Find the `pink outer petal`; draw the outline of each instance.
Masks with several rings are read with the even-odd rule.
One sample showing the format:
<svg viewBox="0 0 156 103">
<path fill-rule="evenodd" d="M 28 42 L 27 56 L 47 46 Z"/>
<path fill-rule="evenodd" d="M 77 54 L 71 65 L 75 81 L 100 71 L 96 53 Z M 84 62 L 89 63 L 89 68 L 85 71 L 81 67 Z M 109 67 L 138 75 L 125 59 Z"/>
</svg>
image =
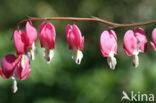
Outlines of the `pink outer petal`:
<svg viewBox="0 0 156 103">
<path fill-rule="evenodd" d="M 72 29 L 72 25 L 68 24 L 66 27 L 66 39 L 68 39 L 69 33 L 69 31 L 70 33 Z"/>
<path fill-rule="evenodd" d="M 112 30 L 108 31 L 106 31 L 102 32 L 100 39 L 100 48 L 101 52 L 104 57 L 109 57 L 111 52 L 115 53 L 116 55 L 117 53 L 117 38 L 115 32 Z"/>
<path fill-rule="evenodd" d="M 74 49 L 75 48 L 75 44 L 74 41 L 75 37 L 72 31 L 72 27 L 73 29 L 72 25 L 67 25 L 66 30 L 66 34 L 67 32 L 66 37 L 69 47 L 69 49 Z"/>
<path fill-rule="evenodd" d="M 13 37 L 14 41 L 14 45 L 16 49 L 18 55 L 19 54 L 24 54 L 25 52 L 25 41 L 23 36 L 23 32 L 20 30 L 15 30 L 14 33 Z"/>
<path fill-rule="evenodd" d="M 74 49 L 83 50 L 84 48 L 84 37 L 82 36 L 80 31 L 78 27 L 74 24 L 75 25 L 69 25 L 69 23 L 66 27 L 66 37 L 69 47 L 69 49 Z"/>
<path fill-rule="evenodd" d="M 30 69 L 25 73 L 27 74 L 23 75 L 24 76 L 20 78 L 21 80 L 25 80 L 29 75 L 31 71 L 31 69 Z"/>
<path fill-rule="evenodd" d="M 152 42 L 150 43 L 154 51 L 155 50 L 156 51 L 155 47 L 156 49 L 156 28 L 154 28 L 152 32 L 151 38 L 152 40 Z"/>
<path fill-rule="evenodd" d="M 145 52 L 147 48 L 147 41 L 146 34 L 144 30 L 145 29 L 139 28 L 138 28 L 134 30 L 134 34 L 137 40 L 137 44 L 140 52 Z"/>
<path fill-rule="evenodd" d="M 124 40 L 123 48 L 125 52 L 128 56 L 132 56 L 134 51 L 138 50 L 137 49 L 137 40 L 135 36 L 134 37 L 134 32 L 131 30 L 129 30 L 125 33 Z"/>
<path fill-rule="evenodd" d="M 115 54 L 118 54 L 117 48 L 118 44 L 117 38 L 116 34 L 114 30 L 109 30 L 110 36 L 111 36 L 114 43 L 115 44 L 112 50 Z"/>
<path fill-rule="evenodd" d="M 114 38 L 116 39 L 117 42 L 117 37 L 115 31 L 113 30 L 109 30 L 109 32 L 113 37 Z"/>
<path fill-rule="evenodd" d="M 26 46 L 31 47 L 34 42 L 36 41 L 37 37 L 37 31 L 33 26 L 31 22 L 30 21 L 26 23 L 25 32 L 24 30 L 24 35 L 26 43 Z"/>
<path fill-rule="evenodd" d="M 30 61 L 28 57 L 27 56 L 25 60 L 26 64 L 24 68 L 23 68 L 21 64 L 21 62 L 17 65 L 15 73 L 16 73 L 17 77 L 18 77 L 22 80 L 25 80 L 30 73 L 31 72 L 30 65 Z"/>
<path fill-rule="evenodd" d="M 84 48 L 84 35 L 81 40 L 81 41 L 80 45 L 79 50 L 83 50 Z"/>
<path fill-rule="evenodd" d="M 152 34 L 151 38 L 155 45 L 156 43 L 156 28 L 154 28 L 152 32 Z"/>
<path fill-rule="evenodd" d="M 73 27 L 73 32 L 75 35 L 76 40 L 75 41 L 76 48 L 79 50 L 82 50 L 84 46 L 84 38 L 81 33 L 80 29 L 74 24 Z"/>
<path fill-rule="evenodd" d="M 150 44 L 153 50 L 156 51 L 156 45 L 152 42 L 150 42 Z"/>
<path fill-rule="evenodd" d="M 54 25 L 51 23 L 42 23 L 40 26 L 40 39 L 41 47 L 52 49 L 54 49 L 55 45 L 56 32 L 55 29 Z"/>
<path fill-rule="evenodd" d="M 16 73 L 18 74 L 16 74 L 21 80 L 25 80 L 29 75 L 31 71 L 31 69 L 22 68 L 21 66 L 17 66 L 19 67 L 15 69 L 17 70 Z"/>
<path fill-rule="evenodd" d="M 17 57 L 11 54 L 9 54 L 4 57 L 3 58 L 1 63 L 2 69 L 1 68 L 1 73 L 0 73 L 2 76 L 3 77 L 6 79 L 10 78 L 12 75 L 16 66 L 17 62 L 16 63 Z"/>
</svg>

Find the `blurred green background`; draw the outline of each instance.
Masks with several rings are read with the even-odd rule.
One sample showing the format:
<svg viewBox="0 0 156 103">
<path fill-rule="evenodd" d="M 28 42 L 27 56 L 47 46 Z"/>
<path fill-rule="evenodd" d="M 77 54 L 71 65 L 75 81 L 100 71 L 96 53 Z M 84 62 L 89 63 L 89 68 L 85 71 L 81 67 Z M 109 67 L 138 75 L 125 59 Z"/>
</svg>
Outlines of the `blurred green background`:
<svg viewBox="0 0 156 103">
<path fill-rule="evenodd" d="M 55 54 L 51 64 L 47 64 L 44 60 L 42 56 L 42 50 L 40 47 L 39 40 L 37 43 L 37 56 L 35 61 L 31 61 L 31 65 L 32 71 L 29 77 L 25 81 L 18 80 L 18 84 L 19 90 L 16 94 L 13 94 L 10 89 L 12 84 L 11 80 L 5 80 L 0 77 L 0 103 L 121 103 L 122 91 L 126 91 L 128 94 L 132 91 L 144 93 L 152 93 L 156 95 L 156 54 L 149 46 L 147 53 L 139 55 L 140 61 L 140 65 L 136 70 L 132 65 L 131 61 L 131 57 L 126 56 L 122 49 L 123 36 L 127 29 L 135 29 L 133 28 L 119 28 L 115 29 L 118 36 L 119 42 L 118 49 L 120 54 L 116 55 L 118 63 L 116 68 L 114 71 L 110 70 L 107 64 L 106 59 L 102 57 L 99 48 L 99 41 L 100 33 L 105 30 L 109 27 L 100 23 L 92 22 L 84 22 L 62 21 L 50 21 L 55 25 L 57 32 L 57 36 Z M 104 19 L 119 23 L 130 23 L 147 21 L 156 19 L 156 0 L 0 0 L 0 58 L 9 53 L 15 53 L 15 51 L 11 37 L 13 29 L 16 27 L 16 23 L 23 19 L 30 16 L 33 17 L 52 17 L 59 16 L 82 17 L 88 17 L 95 16 Z M 84 56 L 81 65 L 76 65 L 71 58 L 72 51 L 68 50 L 68 46 L 65 39 L 65 26 L 68 24 L 73 24 L 73 23 L 77 24 L 85 37 L 85 49 L 83 50 Z M 149 42 L 151 33 L 151 32 L 155 25 L 142 26 L 146 31 Z M 33 22 L 34 26 L 38 29 L 40 22 Z"/>
</svg>

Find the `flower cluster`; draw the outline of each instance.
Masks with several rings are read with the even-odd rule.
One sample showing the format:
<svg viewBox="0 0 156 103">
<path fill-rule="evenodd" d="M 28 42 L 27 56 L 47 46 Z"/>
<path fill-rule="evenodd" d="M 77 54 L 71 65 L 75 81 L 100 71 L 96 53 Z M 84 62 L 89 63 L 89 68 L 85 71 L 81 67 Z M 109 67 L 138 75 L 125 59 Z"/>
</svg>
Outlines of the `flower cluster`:
<svg viewBox="0 0 156 103">
<path fill-rule="evenodd" d="M 0 75 L 5 79 L 7 79 L 11 78 L 13 82 L 13 88 L 12 88 L 14 93 L 18 90 L 17 86 L 17 82 L 16 79 L 24 80 L 27 78 L 31 71 L 30 66 L 30 59 L 34 60 L 35 59 L 36 51 L 35 43 L 37 39 L 37 34 L 39 34 L 39 37 L 41 46 L 44 50 L 43 56 L 47 63 L 50 63 L 54 55 L 55 43 L 56 33 L 54 25 L 51 23 L 42 23 L 39 28 L 39 31 L 36 30 L 31 21 L 29 21 L 26 23 L 25 30 L 14 30 L 13 35 L 14 44 L 17 54 L 17 56 L 13 54 L 9 54 L 3 57 L 1 63 Z M 78 64 L 80 64 L 83 57 L 83 53 L 81 51 L 84 47 L 84 37 L 82 36 L 80 31 L 78 27 L 74 24 L 75 25 L 70 25 L 68 24 L 66 28 L 66 37 L 69 47 L 70 50 L 73 50 L 72 59 Z"/>
<path fill-rule="evenodd" d="M 3 57 L 1 63 L 0 75 L 5 79 L 7 79 L 11 78 L 13 81 L 13 92 L 15 93 L 17 90 L 17 83 L 16 79 L 24 80 L 27 78 L 31 71 L 30 66 L 30 59 L 35 60 L 36 50 L 35 44 L 38 36 L 39 38 L 41 46 L 42 47 L 44 51 L 43 56 L 46 62 L 50 63 L 54 55 L 56 32 L 54 25 L 51 23 L 42 23 L 39 28 L 39 30 L 36 30 L 31 21 L 28 21 L 25 26 L 25 30 L 14 30 L 13 35 L 14 44 L 16 51 L 17 55 L 11 54 L 9 54 Z M 142 28 L 138 28 L 134 30 L 129 30 L 125 33 L 123 46 L 124 52 L 125 52 L 127 56 L 132 56 L 132 62 L 135 67 L 138 67 L 139 63 L 139 56 L 138 58 L 139 53 L 143 53 L 146 51 L 147 45 L 147 40 L 145 32 Z M 117 61 L 114 55 L 118 55 L 118 41 L 117 36 L 114 30 L 106 30 L 102 32 L 100 39 L 100 50 L 102 54 L 102 56 L 107 57 L 107 61 L 110 68 L 114 70 L 117 63 Z M 75 62 L 76 64 L 80 64 L 83 57 L 83 55 L 82 51 L 84 48 L 84 36 L 82 36 L 81 32 L 77 25 L 73 24 L 73 25 L 68 24 L 66 27 L 65 35 L 69 48 L 69 49 L 73 51 L 72 58 Z M 156 28 L 154 28 L 152 34 L 152 41 L 149 43 L 156 52 Z"/>
<path fill-rule="evenodd" d="M 134 66 L 134 67 L 138 67 L 139 65 L 139 56 L 138 58 L 139 53 L 145 53 L 147 48 L 147 41 L 148 43 L 146 36 L 146 34 L 143 28 L 138 28 L 134 30 L 129 30 L 125 33 L 124 37 L 123 48 L 124 51 L 127 56 L 132 56 L 132 62 Z M 107 61 L 110 67 L 110 68 L 114 70 L 117 63 L 117 61 L 115 57 L 113 56 L 116 55 L 118 53 L 117 48 L 117 37 L 115 31 L 111 30 L 107 30 L 105 31 L 101 34 L 100 43 L 100 48 L 101 52 L 104 57 L 107 57 Z M 154 51 L 156 51 L 156 28 L 154 28 L 152 32 L 152 37 L 151 35 L 152 41 L 151 40 L 150 44 Z"/>
</svg>

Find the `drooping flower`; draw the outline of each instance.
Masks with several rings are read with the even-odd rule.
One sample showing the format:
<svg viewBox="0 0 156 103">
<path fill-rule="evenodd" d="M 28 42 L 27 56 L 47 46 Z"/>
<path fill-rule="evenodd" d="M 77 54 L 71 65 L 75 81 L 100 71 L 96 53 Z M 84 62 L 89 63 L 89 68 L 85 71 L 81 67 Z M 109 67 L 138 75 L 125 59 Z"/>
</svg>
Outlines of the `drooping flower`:
<svg viewBox="0 0 156 103">
<path fill-rule="evenodd" d="M 156 51 L 156 28 L 154 28 L 152 32 L 151 38 L 152 40 L 150 43 L 150 44 L 154 51 Z"/>
<path fill-rule="evenodd" d="M 36 47 L 35 46 L 35 42 L 37 38 L 37 31 L 33 26 L 31 22 L 32 21 L 28 21 L 26 24 L 26 26 L 24 32 L 24 36 L 26 48 L 28 57 L 30 57 L 33 61 L 35 58 L 35 53 Z"/>
<path fill-rule="evenodd" d="M 117 38 L 116 34 L 113 30 L 109 30 L 107 31 L 103 31 L 100 38 L 100 50 L 103 56 L 106 57 L 107 57 L 107 61 L 110 67 L 110 68 L 114 70 L 117 63 L 115 56 L 114 58 L 115 53 L 116 55 L 118 51 L 117 50 Z"/>
<path fill-rule="evenodd" d="M 26 79 L 26 78 L 29 74 L 31 70 L 28 68 L 30 67 L 29 58 L 25 55 L 19 55 L 17 58 L 16 56 L 12 54 L 7 54 L 9 55 L 4 56 L 1 63 L 0 75 L 5 79 L 7 79 L 11 78 L 13 82 L 12 90 L 13 88 L 13 93 L 17 92 L 18 88 L 17 87 L 17 83 L 16 79 L 18 78 L 22 80 Z"/>
<path fill-rule="evenodd" d="M 11 77 L 13 81 L 13 85 L 12 90 L 13 88 L 13 93 L 15 93 L 16 92 L 18 88 L 17 87 L 17 82 L 16 81 L 14 72 L 19 61 L 20 61 L 20 57 L 18 58 L 12 54 L 7 54 L 9 55 L 4 56 L 1 63 L 0 75 L 5 79 L 7 79 Z"/>
<path fill-rule="evenodd" d="M 144 31 L 144 29 L 140 28 L 138 28 L 134 30 L 128 30 L 125 34 L 124 39 L 124 43 L 123 48 L 125 52 L 128 56 L 132 56 L 132 62 L 135 67 L 138 67 L 139 65 L 139 60 L 138 55 L 140 52 L 143 53 L 146 51 L 147 45 L 147 40 L 146 35 Z"/>
<path fill-rule="evenodd" d="M 71 50 L 73 50 L 72 59 L 77 63 L 75 64 L 80 64 L 83 57 L 83 54 L 81 50 L 85 49 L 84 48 L 84 36 L 82 36 L 80 29 L 75 24 L 71 25 L 69 23 L 66 27 L 66 39 L 68 43 L 70 51 Z"/>
<path fill-rule="evenodd" d="M 51 23 L 42 23 L 40 26 L 40 43 L 42 48 L 44 48 L 44 57 L 48 64 L 49 63 L 50 63 L 51 60 L 54 55 L 55 42 L 56 34 L 55 28 L 53 24 Z"/>
</svg>

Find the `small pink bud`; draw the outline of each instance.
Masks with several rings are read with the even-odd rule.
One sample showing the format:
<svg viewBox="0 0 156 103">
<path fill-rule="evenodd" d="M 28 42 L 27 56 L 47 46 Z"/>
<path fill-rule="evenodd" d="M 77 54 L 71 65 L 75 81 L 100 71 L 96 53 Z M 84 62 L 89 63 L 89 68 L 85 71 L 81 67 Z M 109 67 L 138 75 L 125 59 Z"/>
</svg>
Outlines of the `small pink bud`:
<svg viewBox="0 0 156 103">
<path fill-rule="evenodd" d="M 100 38 L 100 50 L 103 56 L 106 57 L 107 57 L 107 61 L 110 67 L 110 68 L 114 70 L 117 63 L 116 58 L 115 59 L 114 54 L 117 54 L 117 38 L 116 33 L 112 30 L 108 30 L 110 31 L 103 31 Z"/>
<path fill-rule="evenodd" d="M 84 49 L 84 36 L 82 36 L 82 35 L 79 28 L 74 24 L 72 25 L 68 24 L 66 27 L 66 39 L 68 43 L 69 47 L 69 49 L 73 50 L 73 54 L 72 59 L 75 60 L 76 64 L 80 64 L 81 62 L 82 57 L 83 59 L 83 53 L 80 51 Z"/>
<path fill-rule="evenodd" d="M 44 52 L 44 58 L 46 59 L 47 63 L 51 63 L 50 62 L 54 54 L 53 50 L 55 47 L 55 43 L 56 33 L 54 25 L 51 23 L 42 23 L 40 26 L 40 41 L 41 47 L 45 49 Z"/>
<path fill-rule="evenodd" d="M 147 42 L 146 35 L 144 31 L 144 29 L 140 28 L 135 29 L 133 32 L 133 30 L 129 30 L 125 33 L 124 40 L 123 48 L 125 52 L 128 56 L 133 56 L 133 65 L 136 67 L 138 67 L 139 63 L 139 60 L 138 55 L 141 51 L 143 54 L 146 50 L 147 46 Z"/>
<path fill-rule="evenodd" d="M 154 28 L 152 32 L 151 38 L 152 40 L 150 43 L 150 44 L 154 51 L 156 51 L 156 28 Z"/>
<path fill-rule="evenodd" d="M 17 54 L 25 54 L 26 53 L 25 48 L 25 40 L 23 32 L 20 30 L 15 30 L 13 36 L 14 41 L 14 45 L 16 49 Z"/>
</svg>

